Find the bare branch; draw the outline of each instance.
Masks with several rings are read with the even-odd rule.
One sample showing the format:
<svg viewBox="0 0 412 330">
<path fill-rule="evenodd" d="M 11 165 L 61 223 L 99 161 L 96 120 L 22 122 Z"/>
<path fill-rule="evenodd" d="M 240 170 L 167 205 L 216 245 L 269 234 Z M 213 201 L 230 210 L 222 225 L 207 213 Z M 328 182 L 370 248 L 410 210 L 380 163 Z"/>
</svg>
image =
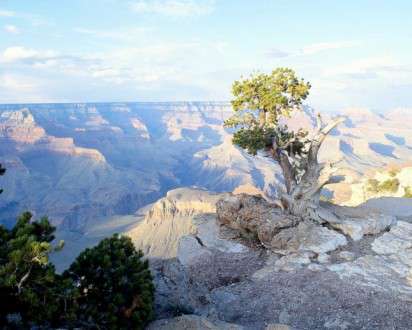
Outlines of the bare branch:
<svg viewBox="0 0 412 330">
<path fill-rule="evenodd" d="M 317 113 L 316 120 L 316 126 L 318 131 L 320 131 L 323 125 L 323 120 L 322 122 L 321 114 L 319 113 Z"/>
<path fill-rule="evenodd" d="M 317 132 L 313 138 L 309 149 L 308 158 L 309 165 L 312 163 L 317 164 L 317 155 L 320 148 L 327 135 L 331 132 L 330 131 L 345 120 L 345 118 L 341 117 L 339 117 L 334 120 L 324 127 Z"/>
<path fill-rule="evenodd" d="M 24 283 L 28 278 L 30 275 L 33 265 L 31 265 L 27 273 L 25 274 L 24 275 L 17 284 L 18 293 L 20 294 L 21 292 L 22 287 Z"/>
<path fill-rule="evenodd" d="M 345 121 L 345 118 L 343 117 L 338 117 L 332 121 L 324 127 L 318 132 L 316 140 L 319 141 L 319 144 L 322 144 L 323 141 L 333 128 L 334 128 L 341 123 Z"/>
</svg>

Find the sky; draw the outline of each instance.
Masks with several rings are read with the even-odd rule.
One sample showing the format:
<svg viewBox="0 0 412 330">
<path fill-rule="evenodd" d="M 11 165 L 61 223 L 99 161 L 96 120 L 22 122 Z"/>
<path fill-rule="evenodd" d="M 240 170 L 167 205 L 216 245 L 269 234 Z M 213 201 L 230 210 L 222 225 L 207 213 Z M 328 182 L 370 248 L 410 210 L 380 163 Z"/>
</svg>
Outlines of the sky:
<svg viewBox="0 0 412 330">
<path fill-rule="evenodd" d="M 278 67 L 289 67 L 312 84 L 311 94 L 307 102 L 316 109 L 323 111 L 335 111 L 345 108 L 366 108 L 381 112 L 394 108 L 412 107 L 412 0 L 155 0 L 0 0 L 0 103 L 179 101 L 230 101 L 233 81 L 256 71 L 269 72 Z"/>
</svg>

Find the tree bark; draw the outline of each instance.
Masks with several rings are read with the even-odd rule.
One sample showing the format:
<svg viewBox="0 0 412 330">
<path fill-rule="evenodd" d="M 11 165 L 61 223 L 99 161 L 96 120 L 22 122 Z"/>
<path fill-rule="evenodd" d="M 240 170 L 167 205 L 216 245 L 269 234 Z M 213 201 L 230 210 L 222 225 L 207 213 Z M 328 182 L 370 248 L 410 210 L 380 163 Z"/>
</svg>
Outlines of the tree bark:
<svg viewBox="0 0 412 330">
<path fill-rule="evenodd" d="M 340 182 L 342 177 L 330 175 L 334 172 L 331 165 L 329 164 L 330 171 L 326 173 L 321 172 L 326 168 L 328 164 L 318 163 L 318 153 L 323 142 L 332 129 L 345 120 L 339 117 L 327 125 L 323 127 L 319 117 L 318 119 L 317 131 L 311 140 L 307 156 L 304 172 L 301 178 L 297 178 L 297 174 L 285 150 L 281 150 L 274 141 L 272 152 L 272 157 L 279 163 L 282 170 L 285 181 L 286 193 L 281 196 L 281 201 L 287 211 L 296 216 L 303 218 L 310 218 L 317 221 L 322 222 L 322 212 L 318 212 L 321 189 L 327 184 Z"/>
</svg>

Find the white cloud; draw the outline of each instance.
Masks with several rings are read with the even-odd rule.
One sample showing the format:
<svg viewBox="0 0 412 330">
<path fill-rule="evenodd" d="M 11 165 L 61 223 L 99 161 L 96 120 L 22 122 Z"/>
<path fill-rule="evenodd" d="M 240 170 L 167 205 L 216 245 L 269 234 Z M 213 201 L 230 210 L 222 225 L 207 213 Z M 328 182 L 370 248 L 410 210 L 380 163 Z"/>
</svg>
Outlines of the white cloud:
<svg viewBox="0 0 412 330">
<path fill-rule="evenodd" d="M 4 28 L 5 31 L 11 34 L 19 34 L 20 32 L 20 30 L 14 25 L 5 25 Z"/>
<path fill-rule="evenodd" d="M 8 74 L 7 74 L 0 76 L 0 87 L 6 89 L 12 90 L 16 92 L 28 92 L 33 91 L 35 87 L 35 83 L 29 79 L 25 78 L 25 77 Z"/>
<path fill-rule="evenodd" d="M 166 16 L 175 17 L 184 17 L 197 16 L 209 14 L 214 10 L 215 0 L 147 0 L 141 0 L 130 3 L 130 6 L 132 10 L 138 13 L 151 14 L 158 14 Z"/>
<path fill-rule="evenodd" d="M 269 57 L 278 58 L 283 58 L 295 56 L 312 55 L 320 53 L 325 51 L 356 47 L 356 46 L 360 45 L 360 42 L 354 41 L 339 41 L 335 42 L 323 42 L 311 44 L 304 47 L 300 49 L 292 51 L 287 51 L 277 48 L 273 48 L 266 52 Z"/>
<path fill-rule="evenodd" d="M 79 68 L 79 70 L 84 70 L 84 68 L 90 66 L 99 62 L 99 59 L 94 56 L 83 56 L 62 54 L 53 50 L 41 50 L 17 46 L 6 48 L 0 55 L 0 63 L 6 63 L 41 69 L 53 68 L 53 70 L 58 69 L 67 73 L 75 71 Z"/>
<path fill-rule="evenodd" d="M 14 17 L 16 15 L 13 11 L 3 10 L 0 9 L 0 17 Z"/>
<path fill-rule="evenodd" d="M 23 47 L 19 46 L 10 47 L 6 48 L 0 56 L 0 61 L 9 63 L 18 62 L 32 62 L 49 60 L 58 57 L 57 53 L 51 50 L 40 51 L 33 49 Z"/>
<path fill-rule="evenodd" d="M 324 75 L 328 76 L 339 75 L 346 76 L 363 74 L 372 73 L 376 73 L 384 71 L 393 71 L 400 66 L 392 57 L 388 56 L 379 56 L 377 57 L 370 57 L 362 59 L 355 60 L 348 63 L 341 64 L 325 70 Z"/>
<path fill-rule="evenodd" d="M 54 83 L 28 74 L 20 74 L 9 73 L 0 75 L 0 103 L 36 103 L 64 101 L 66 100 L 53 98 L 53 95 L 49 95 L 51 90 L 53 89 Z"/>
<path fill-rule="evenodd" d="M 300 53 L 301 53 L 305 55 L 310 55 L 314 54 L 328 50 L 333 50 L 347 48 L 351 48 L 359 45 L 359 42 L 351 41 L 340 41 L 338 42 L 325 42 L 317 43 L 306 46 L 301 49 Z"/>
<path fill-rule="evenodd" d="M 119 29 L 111 30 L 100 30 L 90 29 L 79 27 L 74 29 L 75 32 L 86 35 L 92 36 L 97 38 L 106 39 L 111 39 L 125 41 L 130 41 L 140 37 L 145 33 L 149 31 L 150 29 L 143 27 L 131 27 Z"/>
<path fill-rule="evenodd" d="M 214 70 L 214 63 L 221 61 L 222 53 L 226 51 L 227 45 L 221 42 L 204 43 L 196 41 L 189 42 L 163 42 L 147 46 L 135 47 L 126 47 L 99 53 L 78 55 L 62 54 L 53 50 L 45 50 L 35 49 L 18 46 L 6 48 L 0 55 L 0 63 L 13 64 L 13 67 L 40 73 L 44 75 L 51 74 L 60 74 L 64 76 L 75 76 L 93 80 L 102 83 L 113 83 L 117 85 L 126 84 L 162 83 L 179 82 L 187 84 L 193 83 L 194 76 L 201 71 Z M 205 66 L 199 69 L 199 63 L 209 63 Z"/>
</svg>

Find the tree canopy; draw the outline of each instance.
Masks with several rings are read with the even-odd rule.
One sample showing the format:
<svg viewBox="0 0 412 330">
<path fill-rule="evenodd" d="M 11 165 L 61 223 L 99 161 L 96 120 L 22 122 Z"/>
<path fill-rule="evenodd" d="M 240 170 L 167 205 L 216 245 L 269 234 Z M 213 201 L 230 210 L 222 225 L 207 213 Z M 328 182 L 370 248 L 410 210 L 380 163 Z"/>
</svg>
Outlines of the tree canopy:
<svg viewBox="0 0 412 330">
<path fill-rule="evenodd" d="M 147 261 L 142 261 L 143 253 L 136 250 L 130 238 L 124 236 L 114 235 L 113 237 L 105 239 L 93 248 L 87 249 L 80 254 L 63 276 L 70 278 L 75 282 L 79 293 L 76 302 L 79 310 L 78 317 L 84 324 L 95 324 L 105 328 L 125 328 L 143 329 L 148 320 L 153 317 L 153 310 L 154 288 Z"/>
<path fill-rule="evenodd" d="M 15 226 L 10 231 L 0 225 L 0 277 L 1 307 L 0 324 L 5 324 L 7 315 L 19 315 L 23 324 L 34 323 L 41 323 L 45 320 L 52 322 L 58 307 L 58 296 L 56 292 L 56 273 L 53 265 L 49 263 L 48 256 L 53 248 L 51 243 L 54 238 L 53 233 L 55 229 L 45 217 L 37 221 L 31 221 L 32 216 L 29 212 L 25 212 L 19 218 Z"/>
<path fill-rule="evenodd" d="M 269 74 L 259 73 L 253 74 L 248 78 L 239 80 L 234 82 L 232 88 L 233 98 L 231 102 L 234 111 L 234 115 L 225 121 L 225 126 L 238 129 L 235 133 L 233 139 L 233 143 L 245 149 L 252 154 L 256 154 L 258 150 L 264 149 L 272 144 L 275 138 L 279 145 L 291 145 L 290 141 L 298 140 L 305 135 L 303 131 L 295 133 L 290 131 L 284 126 L 279 124 L 279 119 L 283 116 L 289 117 L 293 110 L 299 109 L 303 101 L 308 97 L 311 85 L 302 79 L 297 77 L 295 73 L 292 69 L 284 68 L 278 68 Z M 298 143 L 296 145 L 297 149 L 299 149 Z"/>
</svg>

